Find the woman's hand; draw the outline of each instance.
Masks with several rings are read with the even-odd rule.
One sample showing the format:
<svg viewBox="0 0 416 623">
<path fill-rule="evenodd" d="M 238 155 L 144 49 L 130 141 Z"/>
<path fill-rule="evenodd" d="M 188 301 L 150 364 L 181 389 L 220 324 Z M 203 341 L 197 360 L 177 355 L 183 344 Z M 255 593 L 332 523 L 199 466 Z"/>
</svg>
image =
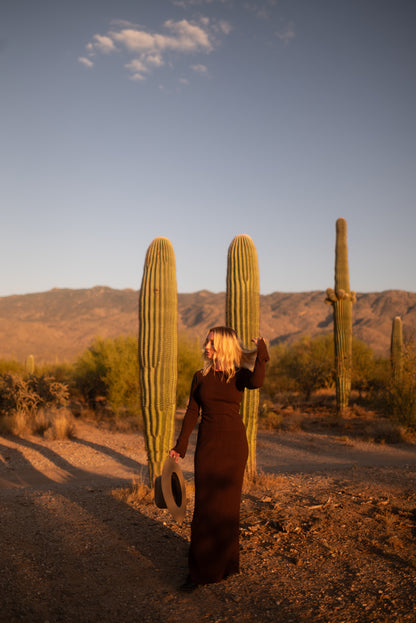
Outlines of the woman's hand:
<svg viewBox="0 0 416 623">
<path fill-rule="evenodd" d="M 257 345 L 256 346 L 258 345 L 259 341 L 263 340 L 263 338 L 261 337 L 255 337 L 257 338 L 253 338 L 252 341 L 253 342 Z"/>
<path fill-rule="evenodd" d="M 180 457 L 180 454 L 174 450 L 172 448 L 169 452 L 169 456 L 172 458 L 174 458 L 175 462 L 178 462 L 178 458 Z"/>
</svg>

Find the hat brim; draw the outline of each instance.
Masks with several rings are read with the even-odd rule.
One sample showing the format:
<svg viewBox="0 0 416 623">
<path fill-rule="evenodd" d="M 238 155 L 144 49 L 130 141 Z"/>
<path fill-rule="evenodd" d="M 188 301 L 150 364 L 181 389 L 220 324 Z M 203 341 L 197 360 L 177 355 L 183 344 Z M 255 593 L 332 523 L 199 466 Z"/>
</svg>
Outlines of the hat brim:
<svg viewBox="0 0 416 623">
<path fill-rule="evenodd" d="M 186 487 L 182 471 L 180 467 L 172 457 L 168 456 L 163 466 L 161 476 L 155 479 L 155 503 L 160 508 L 167 508 L 173 517 L 178 522 L 182 522 L 186 514 Z"/>
</svg>

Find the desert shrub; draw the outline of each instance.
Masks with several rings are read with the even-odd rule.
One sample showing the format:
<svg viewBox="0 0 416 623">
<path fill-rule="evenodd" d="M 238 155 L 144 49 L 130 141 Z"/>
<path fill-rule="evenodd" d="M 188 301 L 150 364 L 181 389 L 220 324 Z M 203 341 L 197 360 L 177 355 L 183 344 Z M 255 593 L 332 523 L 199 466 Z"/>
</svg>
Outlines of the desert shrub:
<svg viewBox="0 0 416 623">
<path fill-rule="evenodd" d="M 38 376 L 52 377 L 58 382 L 63 383 L 68 386 L 71 392 L 72 389 L 74 373 L 74 364 L 67 362 L 63 362 L 59 363 L 44 363 L 36 365 L 36 372 Z"/>
<path fill-rule="evenodd" d="M 25 366 L 21 363 L 16 360 L 0 360 L 0 376 L 7 374 L 15 374 L 19 375 L 24 376 L 25 370 Z"/>
<path fill-rule="evenodd" d="M 287 375 L 285 370 L 281 363 L 282 360 L 289 347 L 278 344 L 271 346 L 269 350 L 270 360 L 268 364 L 265 379 L 261 393 L 275 400 L 279 395 L 289 392 L 297 392 L 298 387 L 295 381 Z"/>
<path fill-rule="evenodd" d="M 6 434 L 21 435 L 34 434 L 41 435 L 48 439 L 56 439 L 61 440 L 71 438 L 75 435 L 75 428 L 73 416 L 69 410 L 65 408 L 47 410 L 41 409 L 32 413 L 21 411 L 10 412 L 0 418 L 0 434 Z"/>
<path fill-rule="evenodd" d="M 279 407 L 275 406 L 271 402 L 267 400 L 263 400 L 260 405 L 259 409 L 258 426 L 260 430 L 276 430 L 281 429 L 283 420 Z"/>
<path fill-rule="evenodd" d="M 191 341 L 188 337 L 180 336 L 178 343 L 178 375 L 176 401 L 178 407 L 186 406 L 189 396 L 192 379 L 195 372 L 202 367 L 201 352 L 201 347 L 198 341 Z"/>
<path fill-rule="evenodd" d="M 107 392 L 107 388 L 105 378 L 106 374 L 105 355 L 105 347 L 101 339 L 97 338 L 91 345 L 75 362 L 73 377 L 75 391 L 83 398 L 90 408 L 96 408 L 98 399 L 105 396 Z"/>
<path fill-rule="evenodd" d="M 352 366 L 351 389 L 358 391 L 360 398 L 365 393 L 369 391 L 376 377 L 377 369 L 377 360 L 375 359 L 373 350 L 367 345 L 359 339 L 353 337 L 352 344 Z"/>
<path fill-rule="evenodd" d="M 48 431 L 63 431 L 63 426 L 57 422 L 66 420 L 67 424 L 65 438 L 69 435 L 70 428 L 69 424 L 71 417 L 66 408 L 68 400 L 68 388 L 63 384 L 50 377 L 39 377 L 32 375 L 26 378 L 16 374 L 2 374 L 0 378 L 0 428 L 3 434 L 10 433 L 18 435 L 28 433 L 37 433 L 44 434 Z M 49 413 L 47 418 L 44 414 Z"/>
<path fill-rule="evenodd" d="M 0 415 L 5 415 L 16 412 L 21 412 L 31 415 L 39 408 L 62 407 L 67 405 L 69 395 L 67 386 L 56 381 L 51 377 L 46 377 L 42 376 L 38 377 L 33 375 L 25 378 L 17 374 L 4 374 L 0 376 Z"/>
<path fill-rule="evenodd" d="M 47 439 L 54 440 L 62 440 L 72 438 L 75 434 L 75 428 L 74 419 L 71 412 L 67 409 L 52 409 L 48 410 L 42 410 L 38 412 L 37 416 L 42 413 L 43 417 L 42 428 L 43 426 L 43 434 Z M 35 417 L 35 422 L 38 420 Z"/>
<path fill-rule="evenodd" d="M 334 363 L 334 349 L 333 336 L 330 334 L 313 338 L 306 336 L 302 338 L 292 345 L 285 348 L 281 354 L 277 366 L 277 372 L 291 381 L 297 391 L 303 394 L 306 400 L 310 399 L 311 394 L 319 389 L 329 388 L 333 385 Z"/>
<path fill-rule="evenodd" d="M 32 414 L 40 402 L 40 398 L 29 385 L 29 381 L 17 374 L 8 373 L 0 376 L 0 415 L 5 416 L 14 413 L 25 413 Z"/>
<path fill-rule="evenodd" d="M 74 386 L 90 408 L 95 409 L 104 400 L 117 416 L 126 411 L 137 414 L 139 409 L 139 373 L 137 351 L 138 347 L 137 338 L 133 336 L 120 336 L 115 338 L 96 338 L 88 349 L 79 357 L 74 366 Z"/>
<path fill-rule="evenodd" d="M 120 336 L 116 338 L 96 338 L 91 345 L 76 361 L 73 368 L 73 384 L 75 391 L 88 405 L 90 409 L 96 410 L 104 405 L 108 406 L 116 416 L 133 414 L 137 416 L 140 412 L 138 348 L 137 338 L 133 336 Z M 181 337 L 178 341 L 178 363 L 177 406 L 184 406 L 188 400 L 191 383 L 194 372 L 201 367 L 201 348 L 198 342 L 194 342 L 186 337 Z"/>
<path fill-rule="evenodd" d="M 400 378 L 395 378 L 390 372 L 390 378 L 381 392 L 383 400 L 382 405 L 384 413 L 386 416 L 394 419 L 407 428 L 416 430 L 416 344 L 414 339 L 407 340 L 403 347 L 403 366 L 402 373 Z"/>
<path fill-rule="evenodd" d="M 294 392 L 302 394 L 306 400 L 310 400 L 311 395 L 319 390 L 327 390 L 334 387 L 334 346 L 333 333 L 312 338 L 305 335 L 292 345 L 282 345 L 272 346 L 270 350 L 270 360 L 263 389 L 265 394 L 275 400 L 279 394 Z M 377 361 L 371 348 L 357 338 L 353 338 L 352 363 L 352 389 L 356 390 L 361 394 L 368 391 L 376 381 L 378 372 Z"/>
<path fill-rule="evenodd" d="M 67 405 L 69 397 L 68 387 L 64 384 L 55 380 L 55 378 L 42 375 L 40 376 L 30 375 L 26 381 L 29 390 L 33 395 L 38 397 L 37 407 L 47 408 L 58 407 L 63 407 Z"/>
</svg>

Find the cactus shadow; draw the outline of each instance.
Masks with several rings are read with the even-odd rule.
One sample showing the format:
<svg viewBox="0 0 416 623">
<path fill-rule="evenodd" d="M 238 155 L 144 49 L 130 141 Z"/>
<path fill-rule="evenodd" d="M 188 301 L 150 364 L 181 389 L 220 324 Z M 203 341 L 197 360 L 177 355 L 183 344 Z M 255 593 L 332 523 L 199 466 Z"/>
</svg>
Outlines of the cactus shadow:
<svg viewBox="0 0 416 623">
<path fill-rule="evenodd" d="M 133 506 L 112 495 L 114 489 L 132 484 L 131 478 L 102 475 L 77 467 L 53 450 L 31 440 L 13 436 L 11 438 L 17 448 L 0 444 L 0 450 L 3 460 L 20 467 L 12 469 L 5 479 L 0 474 L 0 488 L 23 491 L 30 487 L 32 496 L 32 491 L 52 493 L 62 497 L 66 506 L 69 502 L 69 508 L 82 509 L 93 525 L 111 527 L 111 533 L 117 533 L 116 545 L 122 542 L 139 554 L 139 560 L 146 563 L 143 569 L 150 568 L 157 573 L 162 584 L 168 584 L 171 588 L 178 586 L 186 571 L 186 558 L 189 541 L 178 533 L 174 521 L 166 510 L 152 509 L 148 512 L 137 503 Z M 58 482 L 41 471 L 19 450 L 18 445 L 36 451 L 59 469 L 63 478 Z M 119 460 L 126 459 L 125 465 L 132 467 L 141 465 L 119 453 L 115 453 Z M 43 522 L 51 529 L 57 523 L 55 519 Z M 67 548 L 67 555 L 72 564 L 72 552 Z M 74 572 L 76 571 L 76 557 L 73 558 Z M 98 444 L 85 443 L 92 448 Z M 114 550 L 115 559 L 120 554 Z M 43 530 L 42 526 L 38 524 L 38 530 Z M 66 530 L 61 530 L 59 534 L 65 534 Z M 65 519 L 60 518 L 57 526 Z M 138 572 L 145 572 L 141 567 Z M 72 528 L 67 529 L 72 532 Z"/>
<path fill-rule="evenodd" d="M 112 449 L 111 447 L 85 440 L 85 439 L 74 437 L 71 441 L 79 445 L 85 446 L 103 454 L 117 461 L 119 464 L 131 469 L 142 469 L 143 464 Z"/>
</svg>

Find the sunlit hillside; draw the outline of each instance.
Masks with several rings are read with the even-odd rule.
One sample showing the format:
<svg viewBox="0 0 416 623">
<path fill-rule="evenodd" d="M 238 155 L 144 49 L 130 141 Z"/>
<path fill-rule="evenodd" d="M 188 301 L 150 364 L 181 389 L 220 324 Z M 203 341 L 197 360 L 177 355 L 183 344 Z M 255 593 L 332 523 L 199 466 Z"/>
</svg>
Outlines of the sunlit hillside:
<svg viewBox="0 0 416 623">
<path fill-rule="evenodd" d="M 70 361 L 88 346 L 95 336 L 112 337 L 122 334 L 135 334 L 137 330 L 137 315 L 138 293 L 133 290 L 117 290 L 105 287 L 79 290 L 57 289 L 42 293 L 12 296 L 0 298 L 0 359 L 13 358 L 24 360 L 30 353 L 39 361 Z M 278 292 L 261 296 L 261 332 L 270 343 L 291 342 L 303 335 L 315 335 L 332 331 L 332 308 L 325 303 L 325 293 L 321 291 L 299 293 L 284 293 Z M 388 355 L 392 321 L 395 315 L 402 316 L 404 331 L 409 334 L 416 332 L 416 293 L 394 290 L 377 293 L 360 293 L 354 306 L 354 335 L 371 346 L 377 354 Z M 202 340 L 209 327 L 224 323 L 225 309 L 225 293 L 200 292 L 178 295 L 179 331 L 187 334 L 193 339 Z"/>
</svg>

